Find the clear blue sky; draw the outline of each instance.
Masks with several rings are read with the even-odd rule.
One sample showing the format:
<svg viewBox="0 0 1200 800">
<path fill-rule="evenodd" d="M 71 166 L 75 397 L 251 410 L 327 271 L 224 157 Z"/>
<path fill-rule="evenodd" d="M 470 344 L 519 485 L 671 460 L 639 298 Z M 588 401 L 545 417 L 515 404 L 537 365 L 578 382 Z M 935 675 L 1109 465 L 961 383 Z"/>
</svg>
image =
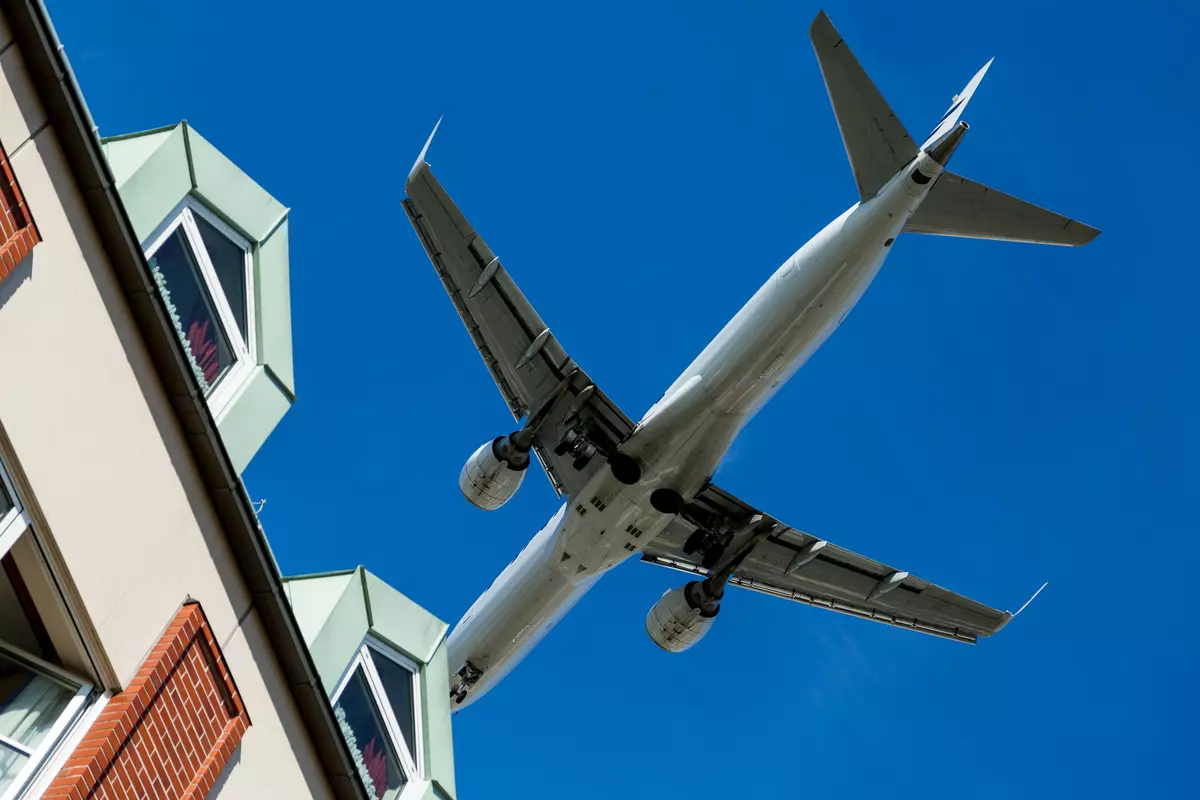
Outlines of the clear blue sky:
<svg viewBox="0 0 1200 800">
<path fill-rule="evenodd" d="M 954 160 L 956 171 L 1103 228 L 1104 235 L 1082 250 L 905 236 L 850 319 L 746 431 L 719 472 L 722 485 L 798 527 L 994 605 L 1015 608 L 1046 579 L 1049 589 L 1001 635 L 972 648 L 734 591 L 709 638 L 682 657 L 657 651 L 642 628 L 647 608 L 683 576 L 633 562 L 609 575 L 495 692 L 453 720 L 462 797 L 883 796 L 892 792 L 955 797 L 1192 796 L 1198 693 L 1196 614 L 1200 338 L 1195 311 L 1200 285 L 1195 233 L 1197 12 L 1190 4 L 992 3 L 937 7 L 830 2 L 830 16 L 911 132 L 924 134 L 983 61 L 997 59 L 966 115 L 973 128 Z M 562 5 L 427 3 L 103 3 L 51 0 L 49 6 L 104 135 L 187 120 L 291 209 L 291 259 L 298 401 L 246 474 L 285 573 L 365 565 L 452 623 L 557 507 L 549 482 L 536 473 L 510 505 L 488 516 L 462 501 L 455 482 L 460 465 L 479 443 L 508 430 L 511 420 L 399 207 L 403 178 L 435 119 L 446 116 L 430 157 L 441 179 L 578 362 L 636 418 L 785 257 L 857 197 L 806 30 L 818 5 L 788 2 Z"/>
</svg>

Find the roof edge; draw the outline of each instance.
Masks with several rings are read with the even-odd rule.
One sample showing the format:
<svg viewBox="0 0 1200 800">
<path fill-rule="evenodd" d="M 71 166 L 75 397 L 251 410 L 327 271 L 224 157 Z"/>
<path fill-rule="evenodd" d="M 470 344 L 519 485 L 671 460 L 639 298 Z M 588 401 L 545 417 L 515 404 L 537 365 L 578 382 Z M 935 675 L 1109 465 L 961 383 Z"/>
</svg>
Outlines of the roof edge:
<svg viewBox="0 0 1200 800">
<path fill-rule="evenodd" d="M 358 568 L 354 568 L 312 573 L 308 573 L 281 577 L 280 581 L 284 584 L 306 580 L 341 576 L 354 574 Z"/>
<path fill-rule="evenodd" d="M 167 125 L 140 131 L 136 131 L 104 137 L 99 137 L 100 144 L 107 144 L 111 142 L 121 141 L 134 138 L 172 131 L 182 125 L 186 125 L 186 119 L 181 121 Z"/>
</svg>

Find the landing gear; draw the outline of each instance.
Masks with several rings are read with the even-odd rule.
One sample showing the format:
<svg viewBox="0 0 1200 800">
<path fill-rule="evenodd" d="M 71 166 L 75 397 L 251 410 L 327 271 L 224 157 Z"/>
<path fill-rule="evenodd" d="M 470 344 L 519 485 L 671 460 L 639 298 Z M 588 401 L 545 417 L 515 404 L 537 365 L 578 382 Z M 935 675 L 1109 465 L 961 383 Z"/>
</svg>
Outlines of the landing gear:
<svg viewBox="0 0 1200 800">
<path fill-rule="evenodd" d="M 698 551 L 703 550 L 707 544 L 707 540 L 714 536 L 708 531 L 697 527 L 685 542 L 682 548 L 684 554 L 691 555 Z"/>
<path fill-rule="evenodd" d="M 576 471 L 580 471 L 586 468 L 596 454 L 596 448 L 592 443 L 585 442 L 575 450 L 572 465 Z"/>
<path fill-rule="evenodd" d="M 701 566 L 707 570 L 713 570 L 724 554 L 726 548 L 722 545 L 718 544 L 709 548 L 704 554 L 701 561 Z"/>
<path fill-rule="evenodd" d="M 468 661 L 459 669 L 451 679 L 450 692 L 450 697 L 455 705 L 460 705 L 466 698 L 470 689 L 482 676 L 483 672 Z"/>
<path fill-rule="evenodd" d="M 614 477 L 621 483 L 625 485 L 635 485 L 641 478 L 641 469 L 636 459 L 623 453 L 618 452 L 609 457 L 609 466 Z"/>
<path fill-rule="evenodd" d="M 578 430 L 574 429 L 570 429 L 565 433 L 563 437 L 554 449 L 555 454 L 559 456 L 565 455 L 568 452 L 580 441 L 581 436 Z"/>
<path fill-rule="evenodd" d="M 702 528 L 697 528 L 687 539 L 682 548 L 684 554 L 689 556 L 701 552 L 701 566 L 707 570 L 713 569 L 724 554 L 725 547 L 720 538 L 712 532 Z"/>
<path fill-rule="evenodd" d="M 681 496 L 677 491 L 669 489 L 658 489 L 651 493 L 650 502 L 653 508 L 661 513 L 672 515 L 678 513 L 683 504 L 683 500 Z"/>
<path fill-rule="evenodd" d="M 589 441 L 585 431 L 577 428 L 567 430 L 553 450 L 556 456 L 572 455 L 572 467 L 578 471 L 585 469 L 598 452 L 596 445 Z"/>
</svg>

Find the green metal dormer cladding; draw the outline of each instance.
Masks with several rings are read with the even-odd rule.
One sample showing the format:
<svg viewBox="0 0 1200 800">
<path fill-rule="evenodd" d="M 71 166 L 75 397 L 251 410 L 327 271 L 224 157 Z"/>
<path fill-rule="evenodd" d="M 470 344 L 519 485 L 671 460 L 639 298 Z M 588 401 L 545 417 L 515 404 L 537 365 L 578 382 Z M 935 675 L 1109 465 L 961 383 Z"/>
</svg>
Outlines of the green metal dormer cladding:
<svg viewBox="0 0 1200 800">
<path fill-rule="evenodd" d="M 101 140 L 121 197 L 200 388 L 204 392 L 234 466 L 242 472 L 294 401 L 294 388 L 289 281 L 288 210 L 183 121 L 169 127 Z"/>
<path fill-rule="evenodd" d="M 454 766 L 445 624 L 361 566 L 354 570 L 283 579 L 284 589 L 368 795 L 379 800 L 454 800 L 455 795 Z"/>
</svg>

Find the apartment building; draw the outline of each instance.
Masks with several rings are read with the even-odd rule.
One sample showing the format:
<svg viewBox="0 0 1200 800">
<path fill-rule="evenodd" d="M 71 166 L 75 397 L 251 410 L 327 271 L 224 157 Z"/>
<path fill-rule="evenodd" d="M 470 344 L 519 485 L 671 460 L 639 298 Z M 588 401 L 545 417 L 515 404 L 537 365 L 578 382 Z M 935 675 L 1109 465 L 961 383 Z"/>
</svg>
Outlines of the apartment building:
<svg viewBox="0 0 1200 800">
<path fill-rule="evenodd" d="M 288 210 L 186 123 L 101 141 L 45 8 L 36 0 L 0 0 L 0 475 L 0 798 L 454 798 L 453 759 L 442 623 L 364 569 L 283 580 L 240 475 L 295 399 L 289 292 Z"/>
</svg>

